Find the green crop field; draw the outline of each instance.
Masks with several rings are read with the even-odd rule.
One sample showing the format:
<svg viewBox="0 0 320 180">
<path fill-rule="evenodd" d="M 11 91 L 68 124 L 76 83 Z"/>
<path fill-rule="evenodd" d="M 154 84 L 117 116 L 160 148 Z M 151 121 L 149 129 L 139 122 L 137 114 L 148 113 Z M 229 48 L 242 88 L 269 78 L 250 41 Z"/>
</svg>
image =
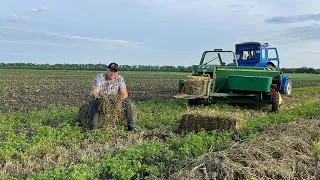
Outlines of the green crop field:
<svg viewBox="0 0 320 180">
<path fill-rule="evenodd" d="M 300 73 L 286 73 L 288 74 L 283 74 L 289 76 L 290 78 L 297 79 L 313 80 L 320 80 L 320 74 L 316 74 Z"/>
<path fill-rule="evenodd" d="M 317 120 L 320 116 L 320 86 L 319 75 L 299 74 L 288 74 L 292 79 L 294 87 L 292 96 L 283 96 L 284 103 L 279 114 L 273 114 L 269 112 L 270 106 L 257 107 L 221 104 L 191 107 L 183 100 L 176 100 L 171 97 L 177 93 L 177 80 L 184 77 L 189 73 L 120 72 L 124 77 L 135 108 L 136 120 L 136 126 L 142 131 L 136 134 L 124 131 L 125 122 L 120 122 L 114 131 L 102 130 L 89 131 L 81 127 L 76 119 L 80 105 L 87 102 L 93 78 L 99 72 L 81 71 L 47 71 L 25 70 L 0 70 L 0 94 L 1 100 L 0 115 L 0 178 L 5 179 L 180 179 L 193 179 L 197 175 L 199 179 L 204 179 L 205 175 L 213 177 L 213 165 L 202 159 L 203 156 L 222 157 L 229 160 L 228 169 L 219 169 L 223 172 L 229 173 L 229 179 L 243 177 L 245 173 L 249 179 L 257 178 L 255 173 L 268 177 L 274 177 L 288 179 L 295 177 L 302 179 L 316 177 L 316 171 L 319 148 L 319 138 L 310 139 L 318 134 L 320 125 Z M 211 111 L 234 114 L 243 117 L 243 127 L 238 131 L 203 131 L 196 133 L 179 133 L 179 123 L 184 113 L 193 111 Z M 264 149 L 254 149 L 256 154 L 245 161 L 247 163 L 257 163 L 250 168 L 228 155 L 239 142 L 253 143 L 251 147 L 255 147 L 254 142 L 273 139 L 274 132 L 286 132 L 291 128 L 297 131 L 284 135 L 279 133 L 278 140 L 263 145 Z M 242 152 L 248 152 L 237 148 L 238 155 Z M 296 167 L 297 171 L 292 171 L 291 165 Z M 280 150 L 285 144 L 288 149 Z M 284 142 L 280 147 L 276 142 Z M 266 156 L 270 160 L 263 160 Z M 205 168 L 205 173 L 200 174 Z"/>
</svg>

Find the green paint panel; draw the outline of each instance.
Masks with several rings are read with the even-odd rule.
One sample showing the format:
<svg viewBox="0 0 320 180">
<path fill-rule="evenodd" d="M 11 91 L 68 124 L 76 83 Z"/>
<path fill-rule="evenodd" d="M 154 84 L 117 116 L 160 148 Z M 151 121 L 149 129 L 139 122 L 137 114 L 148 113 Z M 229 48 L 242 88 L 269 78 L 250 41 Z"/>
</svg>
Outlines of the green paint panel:
<svg viewBox="0 0 320 180">
<path fill-rule="evenodd" d="M 271 83 L 272 83 L 272 80 L 279 80 L 279 78 L 281 78 L 280 70 L 278 69 L 273 68 L 268 70 L 268 68 L 250 67 L 240 67 L 218 66 L 220 67 L 216 67 L 215 76 L 215 86 L 214 91 L 217 92 L 224 92 L 224 91 L 229 89 L 230 87 L 229 79 L 227 79 L 231 76 L 243 76 L 249 78 L 247 79 L 261 77 L 262 79 L 266 78 L 271 79 Z M 258 80 L 259 83 L 250 83 L 254 85 L 252 85 L 248 86 L 248 82 L 250 84 L 248 80 L 242 80 L 241 78 L 242 83 L 246 82 L 246 86 L 247 86 L 253 89 L 249 89 L 244 87 L 239 87 L 242 85 L 231 85 L 232 88 L 238 87 L 235 89 L 240 90 L 250 90 L 255 91 L 258 89 L 262 90 L 262 92 L 266 92 L 270 92 L 270 86 L 271 84 L 267 84 L 262 86 L 260 84 L 260 81 L 266 81 L 266 80 Z M 266 86 L 268 86 L 268 91 L 266 91 L 265 85 Z M 256 85 L 259 85 L 259 87 L 256 87 Z M 269 82 L 269 80 L 267 80 L 267 82 Z"/>
<path fill-rule="evenodd" d="M 237 90 L 246 90 L 251 91 L 266 92 L 270 92 L 270 90 L 272 82 L 273 77 L 268 77 L 250 76 L 228 76 L 228 89 Z"/>
</svg>

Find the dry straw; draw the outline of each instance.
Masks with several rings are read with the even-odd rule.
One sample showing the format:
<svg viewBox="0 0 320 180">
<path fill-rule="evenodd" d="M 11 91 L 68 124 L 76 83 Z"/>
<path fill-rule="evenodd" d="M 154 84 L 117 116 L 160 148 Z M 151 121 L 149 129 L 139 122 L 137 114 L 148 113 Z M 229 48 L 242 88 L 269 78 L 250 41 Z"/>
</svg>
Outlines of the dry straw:
<svg viewBox="0 0 320 180">
<path fill-rule="evenodd" d="M 319 179 L 320 175 L 320 165 L 319 156 L 313 153 L 313 142 L 319 132 L 320 120 L 302 120 L 299 122 L 291 124 L 277 125 L 264 130 L 261 136 L 260 136 L 251 142 L 236 143 L 223 150 L 207 154 L 193 161 L 180 172 L 172 175 L 170 179 L 226 179 L 224 180 L 233 179 Z"/>
</svg>

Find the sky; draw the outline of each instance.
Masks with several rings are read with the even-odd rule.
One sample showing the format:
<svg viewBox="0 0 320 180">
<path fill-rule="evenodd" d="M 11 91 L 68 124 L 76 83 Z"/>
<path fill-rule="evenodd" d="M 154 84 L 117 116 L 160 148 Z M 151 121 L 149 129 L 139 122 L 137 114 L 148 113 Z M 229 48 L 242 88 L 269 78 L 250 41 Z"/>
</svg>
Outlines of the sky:
<svg viewBox="0 0 320 180">
<path fill-rule="evenodd" d="M 320 0 L 248 0 L 244 1 L 232 0 L 217 1 L 209 0 L 96 0 L 89 1 L 79 0 L 64 1 L 60 0 L 30 0 L 26 1 L 16 0 L 2 0 L 0 8 L 0 63 L 13 63 L 18 62 L 42 64 L 55 64 L 59 63 L 78 64 L 108 64 L 112 61 L 122 65 L 158 65 L 189 66 L 199 63 L 203 51 L 218 48 L 235 51 L 235 44 L 247 41 L 267 42 L 270 46 L 278 48 L 281 68 L 297 67 L 307 67 L 320 68 Z"/>
</svg>

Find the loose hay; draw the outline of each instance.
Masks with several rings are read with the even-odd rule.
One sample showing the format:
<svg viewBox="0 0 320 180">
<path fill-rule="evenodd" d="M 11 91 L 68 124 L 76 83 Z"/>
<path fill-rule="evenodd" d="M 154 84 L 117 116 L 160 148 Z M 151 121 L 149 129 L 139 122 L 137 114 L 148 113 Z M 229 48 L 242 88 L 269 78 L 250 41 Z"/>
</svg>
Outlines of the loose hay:
<svg viewBox="0 0 320 180">
<path fill-rule="evenodd" d="M 99 118 L 99 128 L 116 128 L 116 123 L 120 121 L 125 119 L 124 112 L 121 101 L 121 95 L 109 95 L 101 94 L 99 97 L 99 103 L 100 101 L 99 108 L 99 113 L 100 111 Z"/>
<path fill-rule="evenodd" d="M 184 93 L 186 94 L 193 95 L 202 94 L 203 92 L 203 83 L 205 82 L 201 81 L 192 79 L 189 79 L 184 81 Z"/>
<path fill-rule="evenodd" d="M 232 112 L 219 112 L 211 110 L 191 110 L 184 113 L 182 117 L 180 122 L 179 131 L 192 131 L 197 132 L 202 130 L 202 129 L 207 131 L 214 130 L 235 130 L 240 128 L 243 124 L 243 115 L 241 114 L 236 113 Z"/>
<path fill-rule="evenodd" d="M 110 128 L 112 129 L 116 128 L 116 124 L 120 121 L 124 120 L 125 119 L 125 115 L 124 108 L 122 105 L 121 99 L 121 95 L 110 95 L 100 94 L 98 98 L 99 106 L 98 112 L 99 112 L 98 124 L 98 128 L 106 129 Z M 89 105 L 90 104 L 86 103 L 81 106 L 80 106 L 78 114 L 78 120 L 81 126 L 85 128 L 89 129 L 90 126 Z"/>
<path fill-rule="evenodd" d="M 294 124 L 278 125 L 266 129 L 258 138 L 251 142 L 246 142 L 239 144 L 235 144 L 224 150 L 207 154 L 190 163 L 184 170 L 170 177 L 170 179 L 320 179 L 320 172 L 319 174 L 320 167 L 319 156 L 313 154 L 313 141 L 318 134 L 320 126 L 320 120 L 303 120 Z"/>
</svg>

